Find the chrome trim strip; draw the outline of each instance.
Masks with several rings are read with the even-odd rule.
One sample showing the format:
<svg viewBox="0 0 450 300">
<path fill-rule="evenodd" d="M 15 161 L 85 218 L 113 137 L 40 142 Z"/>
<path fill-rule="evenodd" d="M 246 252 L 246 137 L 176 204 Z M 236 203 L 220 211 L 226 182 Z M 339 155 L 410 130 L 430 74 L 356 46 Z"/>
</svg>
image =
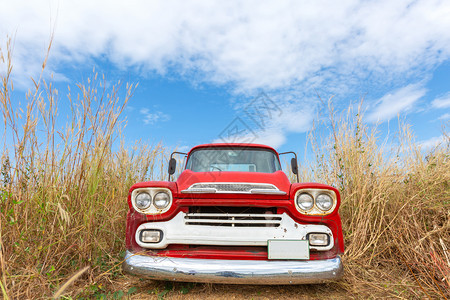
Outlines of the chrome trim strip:
<svg viewBox="0 0 450 300">
<path fill-rule="evenodd" d="M 188 189 L 182 190 L 181 189 L 181 193 L 223 193 L 246 194 L 267 194 L 282 195 L 286 195 L 287 193 L 278 189 L 275 185 L 266 183 L 259 183 L 237 182 L 200 182 L 192 184 Z M 254 185 L 255 187 L 245 191 L 241 190 L 223 190 L 213 187 L 207 187 L 210 186 L 214 186 L 218 187 L 223 186 L 249 186 Z M 268 187 L 266 188 L 260 188 L 262 187 Z M 203 185 L 204 187 L 200 187 Z"/>
<path fill-rule="evenodd" d="M 127 251 L 122 267 L 125 272 L 139 276 L 159 280 L 164 280 L 188 282 L 202 282 L 232 284 L 264 284 L 268 285 L 283 284 L 303 284 L 318 283 L 330 280 L 338 280 L 343 274 L 343 266 L 340 256 L 331 259 L 319 260 L 227 260 L 160 257 L 135 254 Z"/>
<path fill-rule="evenodd" d="M 218 191 L 215 189 L 203 189 L 198 188 L 194 189 L 190 189 L 182 190 L 181 193 L 189 193 L 194 194 L 207 193 L 211 193 L 232 194 L 261 194 L 280 195 L 286 195 L 287 193 L 283 191 L 262 190 L 258 189 L 253 189 L 249 192 L 239 191 Z"/>
<path fill-rule="evenodd" d="M 222 219 L 186 219 L 185 222 L 190 224 L 201 223 L 222 224 L 280 224 L 282 220 L 265 220 L 259 219 L 261 220 L 240 220 L 232 219 L 228 220 Z"/>
<path fill-rule="evenodd" d="M 248 192 L 227 191 L 218 191 L 215 189 L 204 189 L 194 188 L 196 189 L 192 189 L 182 190 L 181 193 L 186 194 L 209 194 L 207 193 L 216 194 L 214 193 L 223 194 L 255 194 L 274 195 L 286 195 L 286 192 L 282 191 L 263 190 L 257 189 L 253 189 Z"/>
<path fill-rule="evenodd" d="M 185 190 L 180 191 L 182 192 L 180 193 L 216 193 L 217 191 L 216 189 L 210 188 L 189 188 Z"/>
<path fill-rule="evenodd" d="M 184 218 L 186 225 L 192 225 L 199 224 L 203 225 L 210 224 L 233 224 L 245 224 L 251 226 L 252 224 L 269 225 L 280 225 L 283 217 L 281 214 L 244 214 L 212 213 L 187 213 Z"/>
<path fill-rule="evenodd" d="M 252 217 L 267 218 L 274 219 L 272 218 L 277 218 L 281 219 L 282 218 L 282 214 L 259 214 L 245 213 L 241 214 L 235 213 L 186 213 L 185 218 L 192 217 L 242 217 Z"/>
<path fill-rule="evenodd" d="M 286 192 L 278 190 L 273 190 L 255 189 L 251 189 L 250 192 L 252 194 L 269 194 L 282 195 L 286 195 Z"/>
</svg>

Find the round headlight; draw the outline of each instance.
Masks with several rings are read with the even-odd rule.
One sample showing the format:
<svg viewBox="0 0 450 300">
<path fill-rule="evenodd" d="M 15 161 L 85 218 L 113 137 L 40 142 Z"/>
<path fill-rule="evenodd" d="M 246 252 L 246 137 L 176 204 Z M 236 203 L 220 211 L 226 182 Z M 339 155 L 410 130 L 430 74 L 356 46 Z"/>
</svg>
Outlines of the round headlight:
<svg viewBox="0 0 450 300">
<path fill-rule="evenodd" d="M 165 208 L 169 205 L 170 201 L 170 197 L 167 193 L 163 192 L 158 192 L 154 197 L 153 202 L 156 208 L 160 209 L 164 209 Z"/>
<path fill-rule="evenodd" d="M 301 193 L 297 198 L 297 204 L 301 209 L 305 210 L 309 210 L 313 207 L 314 203 L 314 200 L 312 196 L 306 193 Z"/>
<path fill-rule="evenodd" d="M 318 207 L 319 208 L 324 211 L 327 211 L 331 209 L 333 205 L 333 199 L 327 194 L 321 194 L 317 196 L 316 200 L 316 204 Z"/>
<path fill-rule="evenodd" d="M 144 192 L 141 192 L 136 196 L 135 201 L 136 207 L 143 210 L 148 208 L 151 204 L 151 197 L 148 193 Z"/>
</svg>

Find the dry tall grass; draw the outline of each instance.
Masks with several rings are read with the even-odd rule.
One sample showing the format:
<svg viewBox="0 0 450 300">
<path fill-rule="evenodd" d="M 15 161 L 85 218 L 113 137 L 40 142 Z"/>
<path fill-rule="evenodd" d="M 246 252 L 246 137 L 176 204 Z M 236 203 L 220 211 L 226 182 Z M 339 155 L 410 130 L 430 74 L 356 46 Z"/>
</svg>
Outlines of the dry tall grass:
<svg viewBox="0 0 450 300">
<path fill-rule="evenodd" d="M 400 124 L 401 131 L 394 142 L 390 143 L 380 141 L 375 127 L 369 127 L 364 123 L 360 105 L 358 111 L 349 110 L 337 120 L 333 108 L 329 106 L 330 117 L 328 121 L 331 135 L 323 139 L 313 132 L 310 139 L 316 158 L 307 175 L 308 179 L 337 186 L 340 190 L 343 201 L 340 211 L 342 217 L 346 244 L 345 260 L 347 289 L 356 294 L 373 293 L 375 289 L 394 297 L 418 297 L 445 298 L 450 296 L 450 254 L 447 249 L 450 244 L 450 137 L 444 132 L 444 142 L 427 153 L 422 152 L 407 124 Z"/>
<path fill-rule="evenodd" d="M 23 101 L 27 107 L 20 107 L 15 101 L 20 98 L 14 91 L 11 79 L 12 66 L 10 49 L 6 49 L 1 59 L 6 69 L 1 78 L 0 104 L 3 118 L 4 142 L 1 158 L 0 217 L 0 260 L 1 274 L 0 287 L 3 298 L 19 299 L 45 297 L 62 293 L 69 297 L 94 297 L 100 287 L 108 291 L 108 283 L 120 277 L 120 253 L 124 250 L 125 218 L 127 209 L 126 198 L 129 187 L 137 181 L 157 179 L 164 173 L 168 150 L 161 145 L 149 146 L 142 142 L 127 145 L 121 131 L 125 125 L 120 117 L 133 91 L 134 86 L 125 86 L 123 94 L 118 88 L 121 84 L 106 88 L 106 80 L 95 73 L 83 84 L 77 84 L 75 97 L 68 95 L 71 110 L 68 116 L 58 114 L 59 95 L 50 83 L 40 78 Z M 303 167 L 302 180 L 324 182 L 337 186 L 341 191 L 343 200 L 341 211 L 347 248 L 345 256 L 346 274 L 344 280 L 334 285 L 345 289 L 344 297 L 351 295 L 358 297 L 370 295 L 406 298 L 421 297 L 441 298 L 450 296 L 450 265 L 448 248 L 450 244 L 450 163 L 449 138 L 438 148 L 424 155 L 414 142 L 408 126 L 399 135 L 397 146 L 381 144 L 376 131 L 364 124 L 361 113 L 350 110 L 344 118 L 336 120 L 336 114 L 330 109 L 331 137 L 320 138 L 314 131 L 310 139 L 317 160 Z M 82 282 L 71 286 L 64 291 L 58 290 L 68 279 L 80 277 Z M 61 127 L 61 120 L 67 123 Z"/>
<path fill-rule="evenodd" d="M 0 55 L 2 62 L 6 69 L 2 76 L 0 99 L 5 137 L 1 159 L 0 192 L 1 208 L 0 217 L 1 257 L 1 290 L 4 298 L 27 299 L 53 294 L 58 287 L 72 274 L 86 266 L 92 267 L 85 275 L 87 282 L 91 283 L 102 279 L 100 274 L 113 268 L 106 276 L 119 272 L 120 253 L 124 250 L 125 218 L 128 209 L 126 198 L 130 186 L 135 182 L 158 177 L 161 173 L 159 161 L 165 161 L 166 150 L 162 145 L 149 146 L 139 142 L 134 145 L 125 144 L 121 131 L 125 125 L 120 117 L 135 87 L 127 85 L 123 93 L 118 92 L 120 84 L 106 88 L 106 79 L 94 73 L 82 84 L 78 84 L 75 98 L 70 93 L 64 101 L 70 104 L 71 110 L 68 115 L 58 116 L 58 94 L 51 84 L 42 79 L 35 81 L 35 88 L 27 93 L 24 108 L 19 105 L 11 80 L 12 65 L 10 43 L 4 55 Z"/>
</svg>

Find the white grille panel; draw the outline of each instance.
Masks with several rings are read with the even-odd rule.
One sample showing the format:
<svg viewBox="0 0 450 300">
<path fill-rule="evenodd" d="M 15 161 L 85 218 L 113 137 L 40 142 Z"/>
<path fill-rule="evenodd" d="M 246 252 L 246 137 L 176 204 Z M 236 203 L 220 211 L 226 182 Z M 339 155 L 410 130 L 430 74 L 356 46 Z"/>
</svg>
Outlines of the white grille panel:
<svg viewBox="0 0 450 300">
<path fill-rule="evenodd" d="M 232 227 L 228 225 L 214 227 L 208 226 L 186 225 L 186 212 L 180 212 L 170 220 L 159 222 L 149 222 L 141 224 L 136 231 L 135 238 L 137 243 L 142 247 L 150 249 L 163 249 L 172 244 L 197 245 L 239 246 L 263 246 L 267 247 L 268 240 L 278 239 L 285 240 L 306 240 L 308 233 L 324 233 L 329 235 L 329 245 L 325 247 L 310 245 L 309 249 L 320 251 L 326 251 L 332 249 L 334 245 L 334 238 L 331 230 L 326 225 L 306 224 L 301 224 L 296 222 L 289 216 L 285 213 L 281 214 L 269 214 L 269 217 L 281 217 L 281 221 L 279 226 L 268 226 L 246 227 L 238 226 Z M 153 229 L 160 230 L 164 233 L 163 238 L 159 243 L 145 243 L 140 241 L 141 230 Z M 255 213 L 249 216 L 257 215 L 261 216 L 266 214 Z M 236 213 L 229 213 L 227 217 L 232 217 Z M 212 217 L 200 216 L 203 219 L 209 219 Z M 193 216 L 191 216 L 187 219 L 190 221 Z M 221 215 L 224 213 L 217 213 Z"/>
</svg>

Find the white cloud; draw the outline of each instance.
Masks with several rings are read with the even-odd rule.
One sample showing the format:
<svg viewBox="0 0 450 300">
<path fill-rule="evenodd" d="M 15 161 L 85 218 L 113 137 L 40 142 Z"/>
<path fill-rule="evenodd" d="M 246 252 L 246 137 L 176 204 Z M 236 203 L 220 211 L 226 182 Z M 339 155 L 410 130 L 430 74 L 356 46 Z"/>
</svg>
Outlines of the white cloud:
<svg viewBox="0 0 450 300">
<path fill-rule="evenodd" d="M 432 107 L 437 108 L 449 108 L 450 106 L 450 93 L 447 93 L 447 94 L 432 101 Z"/>
<path fill-rule="evenodd" d="M 445 113 L 447 114 L 442 115 L 437 119 L 441 120 L 445 120 L 450 119 L 450 113 Z"/>
<path fill-rule="evenodd" d="M 262 144 L 268 145 L 272 147 L 277 148 L 284 144 L 286 141 L 286 136 L 284 131 L 280 130 L 266 130 L 257 133 L 257 137 L 256 138 L 253 142 L 257 143 Z"/>
<path fill-rule="evenodd" d="M 16 33 L 15 54 L 18 71 L 33 75 L 39 70 L 52 29 L 55 33 L 52 57 L 52 67 L 57 71 L 59 62 L 85 63 L 89 58 L 104 56 L 123 68 L 133 66 L 164 73 L 172 67 L 179 72 L 217 83 L 233 83 L 237 89 L 249 90 L 254 88 L 275 89 L 296 85 L 309 86 L 333 80 L 335 84 L 342 81 L 341 75 L 350 81 L 353 76 L 371 73 L 379 78 L 392 77 L 399 72 L 430 67 L 450 57 L 450 4 L 446 1 L 381 1 L 371 2 L 347 0 L 338 2 L 329 0 L 311 2 L 289 1 L 225 1 L 219 2 L 189 1 L 129 1 L 125 2 L 103 1 L 10 1 L 2 0 L 0 15 L 0 35 Z"/>
<path fill-rule="evenodd" d="M 429 150 L 445 142 L 445 140 L 444 136 L 441 135 L 441 136 L 429 138 L 429 139 L 419 142 L 419 144 L 422 150 Z"/>
<path fill-rule="evenodd" d="M 223 130 L 213 142 L 229 143 L 233 142 L 246 143 L 257 143 L 266 144 L 276 148 L 284 144 L 287 138 L 287 134 L 292 133 L 306 132 L 311 128 L 311 124 L 314 116 L 311 111 L 314 111 L 314 107 L 308 107 L 300 108 L 296 105 L 287 103 L 279 104 L 272 99 L 268 98 L 264 100 L 252 102 L 241 110 L 239 114 Z"/>
<path fill-rule="evenodd" d="M 16 1 L 0 0 L 0 41 L 8 34 L 15 36 L 14 51 L 14 71 L 16 83 L 31 84 L 29 78 L 38 76 L 51 34 L 54 30 L 53 48 L 50 56 L 48 70 L 56 73 L 55 78 L 66 79 L 62 73 L 65 65 L 93 65 L 93 59 L 100 58 L 114 63 L 116 67 L 137 69 L 140 73 L 155 72 L 162 74 L 171 73 L 193 82 L 210 82 L 230 87 L 236 93 L 251 95 L 262 89 L 271 94 L 277 94 L 280 104 L 296 108 L 287 110 L 296 117 L 274 119 L 270 128 L 273 138 L 274 143 L 281 143 L 288 132 L 297 132 L 309 126 L 304 119 L 314 113 L 314 107 L 302 96 L 313 94 L 317 90 L 330 94 L 337 93 L 346 94 L 370 81 L 371 85 L 377 86 L 405 84 L 407 76 L 418 76 L 450 58 L 450 2 L 437 0 L 367 1 L 348 0 L 292 1 L 157 1 L 90 1 L 86 0 L 74 1 Z M 407 109 L 422 96 L 423 89 L 417 88 L 408 94 L 385 95 L 371 115 L 372 120 L 386 120 Z M 161 115 L 154 113 L 148 115 L 148 124 L 162 119 Z M 0 48 L 5 49 L 4 43 L 0 42 Z"/>
<path fill-rule="evenodd" d="M 134 106 L 128 105 L 127 105 L 125 109 L 129 112 L 133 112 L 136 108 Z"/>
<path fill-rule="evenodd" d="M 425 95 L 426 91 L 421 85 L 415 84 L 410 84 L 391 93 L 385 95 L 375 103 L 376 107 L 369 113 L 367 119 L 371 122 L 382 122 L 390 120 L 398 114 L 406 111 L 412 107 L 415 102 Z"/>
<path fill-rule="evenodd" d="M 214 143 L 256 143 L 268 145 L 275 148 L 279 147 L 284 144 L 286 140 L 286 136 L 284 131 L 280 129 L 267 129 L 265 130 L 259 130 L 248 132 L 244 132 L 241 134 L 234 135 L 224 136 L 217 138 L 212 141 Z"/>
<path fill-rule="evenodd" d="M 149 108 L 141 108 L 139 112 L 144 116 L 143 119 L 144 124 L 148 125 L 152 125 L 157 123 L 160 122 L 165 122 L 169 120 L 170 120 L 170 116 L 160 111 L 156 111 L 150 112 Z"/>
<path fill-rule="evenodd" d="M 177 146 L 176 149 L 175 147 L 176 151 L 182 152 L 186 152 L 186 153 L 192 148 L 191 146 L 183 145 L 181 146 Z"/>
</svg>

